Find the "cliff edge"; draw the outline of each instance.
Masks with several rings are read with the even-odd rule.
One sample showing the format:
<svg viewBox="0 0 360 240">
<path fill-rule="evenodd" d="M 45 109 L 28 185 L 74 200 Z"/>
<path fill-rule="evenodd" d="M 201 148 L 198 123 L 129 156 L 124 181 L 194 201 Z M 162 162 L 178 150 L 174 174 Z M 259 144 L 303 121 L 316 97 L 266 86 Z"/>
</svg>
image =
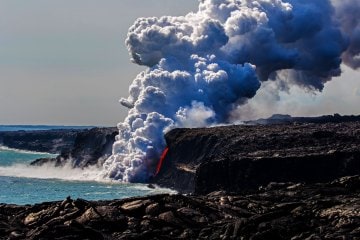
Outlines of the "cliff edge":
<svg viewBox="0 0 360 240">
<path fill-rule="evenodd" d="M 360 174 L 360 121 L 353 122 L 301 123 L 278 124 L 272 125 L 242 125 L 193 129 L 175 129 L 166 134 L 165 138 L 169 149 L 160 173 L 154 178 L 154 182 L 162 186 L 172 188 L 182 192 L 204 194 L 218 190 L 222 190 L 230 192 L 239 192 L 256 189 L 262 185 L 266 185 L 271 182 L 282 182 L 286 181 L 310 183 L 330 181 L 339 177 Z"/>
</svg>

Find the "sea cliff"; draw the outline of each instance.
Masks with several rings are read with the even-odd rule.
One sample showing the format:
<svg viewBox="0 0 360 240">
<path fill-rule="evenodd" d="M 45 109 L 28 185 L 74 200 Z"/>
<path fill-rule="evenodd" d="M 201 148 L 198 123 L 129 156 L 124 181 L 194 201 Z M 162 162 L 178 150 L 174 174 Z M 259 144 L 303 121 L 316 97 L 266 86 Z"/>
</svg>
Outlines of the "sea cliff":
<svg viewBox="0 0 360 240">
<path fill-rule="evenodd" d="M 336 123 L 332 122 L 318 123 L 296 123 L 261 125 L 239 125 L 209 128 L 187 129 L 174 129 L 165 136 L 169 150 L 160 173 L 152 180 L 161 186 L 173 188 L 181 192 L 188 193 L 194 192 L 203 194 L 218 190 L 237 192 L 256 189 L 261 185 L 265 185 L 271 182 L 300 182 L 313 183 L 330 181 L 339 177 L 360 174 L 360 121 Z"/>
</svg>

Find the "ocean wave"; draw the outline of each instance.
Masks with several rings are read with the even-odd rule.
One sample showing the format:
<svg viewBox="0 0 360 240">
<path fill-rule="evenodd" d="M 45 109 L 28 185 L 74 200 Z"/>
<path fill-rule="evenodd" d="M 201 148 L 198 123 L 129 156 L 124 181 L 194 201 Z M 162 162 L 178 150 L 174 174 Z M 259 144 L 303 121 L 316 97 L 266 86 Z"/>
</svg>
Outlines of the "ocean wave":
<svg viewBox="0 0 360 240">
<path fill-rule="evenodd" d="M 161 194 L 174 194 L 178 193 L 174 190 L 153 185 L 153 188 L 151 188 L 147 185 L 143 184 L 134 184 L 126 183 L 119 181 L 107 178 L 102 178 L 102 174 L 98 174 L 103 170 L 99 167 L 93 166 L 82 169 L 78 168 L 73 168 L 70 164 L 62 167 L 56 167 L 52 164 L 45 164 L 41 166 L 32 166 L 24 164 L 17 164 L 10 166 L 4 166 L 0 167 L 0 176 L 9 177 L 14 177 L 34 179 L 45 179 L 49 180 L 52 179 L 68 181 L 94 182 L 98 183 L 115 184 L 113 185 L 121 184 L 126 187 L 127 184 L 128 187 L 141 192 L 146 191 L 148 195 Z M 112 186 L 105 186 L 110 191 L 103 193 L 105 192 L 100 192 L 99 194 L 103 195 L 107 193 L 111 193 Z M 91 192 L 92 196 L 97 193 Z M 98 186 L 94 186 L 94 188 L 98 188 Z"/>
<path fill-rule="evenodd" d="M 9 166 L 0 166 L 0 176 L 13 177 L 29 178 L 46 179 L 55 179 L 73 181 L 85 181 L 108 182 L 113 182 L 113 180 L 100 178 L 98 173 L 100 172 L 101 168 L 97 167 L 77 168 L 73 168 L 70 164 L 60 167 L 55 167 L 54 164 L 45 164 L 41 166 L 33 166 L 26 164 L 16 164 Z"/>
<path fill-rule="evenodd" d="M 30 154 L 42 154 L 51 156 L 55 156 L 54 157 L 58 155 L 59 154 L 55 154 L 44 152 L 33 151 L 20 149 L 12 148 L 6 146 L 0 145 L 0 151 L 10 151 L 19 153 Z"/>
<path fill-rule="evenodd" d="M 132 188 L 142 191 L 148 191 L 148 194 L 152 194 L 150 195 L 157 194 L 177 194 L 178 192 L 172 189 L 167 188 L 163 188 L 157 185 L 153 185 L 154 188 L 149 188 L 148 185 L 140 184 L 138 185 L 133 185 Z"/>
</svg>

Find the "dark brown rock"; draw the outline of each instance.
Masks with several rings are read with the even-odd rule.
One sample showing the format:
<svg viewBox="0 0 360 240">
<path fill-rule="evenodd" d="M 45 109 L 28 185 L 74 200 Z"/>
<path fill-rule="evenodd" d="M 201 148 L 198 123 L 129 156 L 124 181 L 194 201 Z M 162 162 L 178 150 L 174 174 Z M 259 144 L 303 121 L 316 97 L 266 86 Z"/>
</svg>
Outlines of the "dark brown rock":
<svg viewBox="0 0 360 240">
<path fill-rule="evenodd" d="M 148 214 L 153 216 L 159 213 L 160 209 L 160 205 L 158 203 L 155 203 L 151 204 L 147 206 L 145 211 L 147 215 Z"/>
</svg>

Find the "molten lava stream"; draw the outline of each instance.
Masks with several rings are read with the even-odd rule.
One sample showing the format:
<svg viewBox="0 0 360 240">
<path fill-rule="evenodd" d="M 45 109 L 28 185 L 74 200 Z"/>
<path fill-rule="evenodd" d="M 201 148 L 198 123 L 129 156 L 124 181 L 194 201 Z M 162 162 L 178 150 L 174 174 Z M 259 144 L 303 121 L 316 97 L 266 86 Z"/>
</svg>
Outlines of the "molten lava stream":
<svg viewBox="0 0 360 240">
<path fill-rule="evenodd" d="M 161 156 L 156 168 L 155 176 L 157 176 L 159 173 L 163 164 L 163 162 L 166 156 L 169 149 L 170 148 L 166 147 L 161 155 Z"/>
</svg>

